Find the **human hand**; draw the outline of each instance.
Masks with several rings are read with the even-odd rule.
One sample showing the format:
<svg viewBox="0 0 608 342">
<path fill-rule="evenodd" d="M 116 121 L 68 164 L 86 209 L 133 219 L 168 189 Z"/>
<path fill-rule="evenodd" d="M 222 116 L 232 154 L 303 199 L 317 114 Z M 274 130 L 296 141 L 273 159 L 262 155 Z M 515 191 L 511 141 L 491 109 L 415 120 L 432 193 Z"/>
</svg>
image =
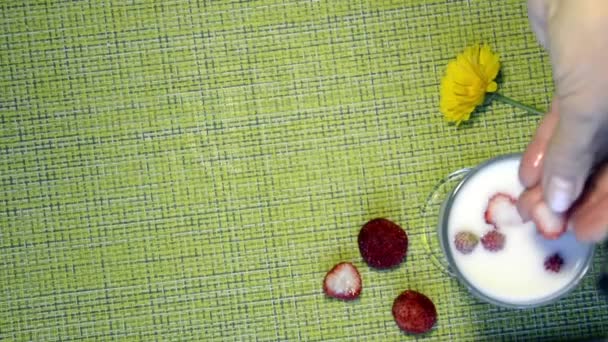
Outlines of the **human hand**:
<svg viewBox="0 0 608 342">
<path fill-rule="evenodd" d="M 540 180 L 543 170 L 542 166 L 545 154 L 552 137 L 556 134 L 561 116 L 555 103 L 550 112 L 543 118 L 532 141 L 523 155 L 519 172 L 520 179 L 527 188 L 520 197 L 517 205 L 520 214 L 525 221 L 533 220 L 543 235 L 549 238 L 555 238 L 561 235 L 560 226 L 565 228 L 568 221 L 573 228 L 577 239 L 582 241 L 599 242 L 606 239 L 608 232 L 608 163 L 599 163 L 586 183 L 582 194 L 572 206 L 566 212 L 556 213 L 551 210 L 545 199 L 542 182 Z"/>
<path fill-rule="evenodd" d="M 608 225 L 608 195 L 608 174 L 600 170 L 594 182 L 581 198 L 592 168 L 604 168 L 603 162 L 608 154 L 608 96 L 603 95 L 608 89 L 608 0 L 528 0 L 530 23 L 539 41 L 547 50 L 551 59 L 556 89 L 551 112 L 544 119 L 523 157 L 520 172 L 520 179 L 528 191 L 522 195 L 520 207 L 523 215 L 553 223 L 570 217 L 579 239 L 597 241 L 605 238 Z"/>
</svg>

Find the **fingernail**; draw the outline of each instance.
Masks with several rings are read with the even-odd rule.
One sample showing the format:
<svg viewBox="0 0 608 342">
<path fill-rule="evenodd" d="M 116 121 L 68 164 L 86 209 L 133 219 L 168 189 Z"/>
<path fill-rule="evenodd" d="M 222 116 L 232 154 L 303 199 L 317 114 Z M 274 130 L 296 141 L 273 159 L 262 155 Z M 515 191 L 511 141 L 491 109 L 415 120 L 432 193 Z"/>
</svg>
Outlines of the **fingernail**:
<svg viewBox="0 0 608 342">
<path fill-rule="evenodd" d="M 547 201 L 550 207 L 553 211 L 561 213 L 569 209 L 570 206 L 574 200 L 573 191 L 574 193 L 574 186 L 571 182 L 567 181 L 562 178 L 558 177 L 553 177 L 550 181 L 547 190 Z"/>
</svg>

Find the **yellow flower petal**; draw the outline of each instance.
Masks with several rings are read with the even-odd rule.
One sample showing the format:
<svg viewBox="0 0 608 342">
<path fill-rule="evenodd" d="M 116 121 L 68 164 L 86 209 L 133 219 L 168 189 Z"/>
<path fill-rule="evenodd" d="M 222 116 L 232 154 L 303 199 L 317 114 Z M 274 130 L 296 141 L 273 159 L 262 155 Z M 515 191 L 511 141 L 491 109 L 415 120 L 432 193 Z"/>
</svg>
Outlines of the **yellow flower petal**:
<svg viewBox="0 0 608 342">
<path fill-rule="evenodd" d="M 486 92 L 495 92 L 497 89 L 497 83 L 493 81 L 494 82 L 489 83 L 486 88 Z"/>
<path fill-rule="evenodd" d="M 500 69 L 499 56 L 493 52 L 489 46 L 485 45 L 474 45 L 467 48 L 452 61 L 448 65 L 444 76 L 441 82 L 440 95 L 440 109 L 447 121 L 458 124 L 469 119 L 471 114 L 475 108 L 483 103 L 486 93 L 496 91 L 498 87 L 495 80 Z"/>
</svg>

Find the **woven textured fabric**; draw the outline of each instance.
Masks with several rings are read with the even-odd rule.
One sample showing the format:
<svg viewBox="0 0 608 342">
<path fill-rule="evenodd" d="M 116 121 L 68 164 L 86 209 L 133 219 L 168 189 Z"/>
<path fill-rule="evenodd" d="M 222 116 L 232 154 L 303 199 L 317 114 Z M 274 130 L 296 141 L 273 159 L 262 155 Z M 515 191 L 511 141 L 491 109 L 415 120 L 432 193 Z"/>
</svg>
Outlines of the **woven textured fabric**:
<svg viewBox="0 0 608 342">
<path fill-rule="evenodd" d="M 607 336 L 608 302 L 598 294 L 595 284 L 604 249 L 598 250 L 592 270 L 575 292 L 549 307 L 523 311 L 501 309 L 476 301 L 457 281 L 440 272 L 426 253 L 421 209 L 433 187 L 448 173 L 503 153 L 522 151 L 540 119 L 497 102 L 481 108 L 470 121 L 457 128 L 444 122 L 438 110 L 439 83 L 448 61 L 468 45 L 484 41 L 502 56 L 502 94 L 545 110 L 553 93 L 550 63 L 530 32 L 524 0 L 494 1 L 399 0 L 307 1 L 285 0 L 242 1 L 171 0 L 157 1 L 2 1 L 0 11 L 0 340 L 12 341 L 129 340 L 262 341 L 385 341 L 414 339 L 400 332 L 391 315 L 392 300 L 404 289 L 415 289 L 428 295 L 437 305 L 439 320 L 427 340 L 556 340 Z M 375 216 L 387 216 L 407 229 L 411 245 L 406 263 L 391 272 L 377 272 L 363 264 L 355 241 L 361 224 Z M 325 298 L 320 287 L 326 271 L 341 260 L 353 261 L 361 271 L 364 287 L 360 300 L 348 303 Z"/>
</svg>

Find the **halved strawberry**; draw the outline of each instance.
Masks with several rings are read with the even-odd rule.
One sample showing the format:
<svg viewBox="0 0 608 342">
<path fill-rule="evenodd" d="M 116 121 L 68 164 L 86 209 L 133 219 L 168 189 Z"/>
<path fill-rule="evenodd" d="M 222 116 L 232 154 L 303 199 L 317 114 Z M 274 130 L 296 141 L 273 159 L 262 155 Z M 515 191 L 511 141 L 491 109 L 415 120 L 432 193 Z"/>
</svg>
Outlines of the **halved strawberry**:
<svg viewBox="0 0 608 342">
<path fill-rule="evenodd" d="M 533 210 L 532 219 L 538 230 L 545 238 L 554 240 L 558 238 L 567 231 L 567 220 L 564 214 L 560 214 L 554 213 L 545 203 L 539 203 Z"/>
<path fill-rule="evenodd" d="M 359 297 L 362 290 L 362 282 L 361 277 L 356 267 L 351 262 L 341 262 L 333 267 L 325 276 L 323 284 L 323 289 L 326 294 L 331 297 L 344 300 L 353 300 Z"/>
<path fill-rule="evenodd" d="M 496 193 L 489 199 L 486 210 L 484 214 L 485 221 L 497 228 L 500 226 L 520 224 L 523 223 L 521 216 L 520 216 L 516 206 L 517 200 L 509 194 L 503 193 Z"/>
</svg>

